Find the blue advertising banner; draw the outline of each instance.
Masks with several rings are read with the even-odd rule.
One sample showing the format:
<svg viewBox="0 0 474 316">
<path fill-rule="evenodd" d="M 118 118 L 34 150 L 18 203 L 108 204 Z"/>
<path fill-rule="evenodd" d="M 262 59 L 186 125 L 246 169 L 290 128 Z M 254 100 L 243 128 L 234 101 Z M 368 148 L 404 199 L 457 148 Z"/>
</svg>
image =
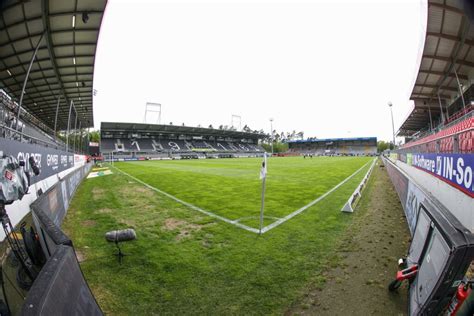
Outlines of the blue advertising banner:
<svg viewBox="0 0 474 316">
<path fill-rule="evenodd" d="M 427 153 L 423 154 L 407 154 L 406 163 L 431 174 L 453 186 L 470 196 L 474 198 L 474 183 L 473 179 L 474 165 L 474 154 L 432 154 Z"/>
</svg>

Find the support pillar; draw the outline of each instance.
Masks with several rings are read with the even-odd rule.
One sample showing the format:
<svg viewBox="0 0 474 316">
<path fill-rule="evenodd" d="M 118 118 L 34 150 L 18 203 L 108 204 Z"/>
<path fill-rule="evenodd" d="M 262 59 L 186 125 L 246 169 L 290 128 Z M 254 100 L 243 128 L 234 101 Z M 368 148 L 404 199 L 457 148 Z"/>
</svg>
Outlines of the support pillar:
<svg viewBox="0 0 474 316">
<path fill-rule="evenodd" d="M 55 116 L 54 129 L 54 137 L 56 138 L 57 127 L 58 113 L 61 97 L 59 95 L 58 98 L 56 110 Z"/>
<path fill-rule="evenodd" d="M 438 91 L 438 95 L 437 93 L 439 103 L 441 116 L 442 120 L 442 125 L 444 125 L 445 121 L 444 113 L 443 110 L 441 100 L 439 93 Z"/>
<path fill-rule="evenodd" d="M 429 101 L 428 104 L 429 115 L 430 123 L 430 131 L 431 131 L 433 130 L 432 117 L 430 106 Z"/>
<path fill-rule="evenodd" d="M 75 117 L 74 132 L 73 147 L 73 151 L 75 154 L 76 150 L 76 146 L 77 130 L 77 112 L 75 112 Z"/>
<path fill-rule="evenodd" d="M 464 111 L 466 108 L 465 102 L 462 89 L 462 86 L 460 82 L 457 74 L 456 68 L 454 65 L 453 70 L 454 68 L 454 73 L 456 78 L 458 87 L 460 94 L 463 106 Z"/>
<path fill-rule="evenodd" d="M 66 151 L 69 152 L 69 138 L 70 124 L 70 120 L 71 112 L 73 104 L 73 102 L 71 99 L 70 104 L 68 116 L 68 119 L 66 135 Z"/>
</svg>

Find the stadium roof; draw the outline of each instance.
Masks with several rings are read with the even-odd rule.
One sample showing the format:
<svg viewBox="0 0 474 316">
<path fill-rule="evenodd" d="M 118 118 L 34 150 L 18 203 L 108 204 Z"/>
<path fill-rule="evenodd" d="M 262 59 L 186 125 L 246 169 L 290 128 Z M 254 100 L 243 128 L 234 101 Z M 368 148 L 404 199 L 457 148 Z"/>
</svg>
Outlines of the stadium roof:
<svg viewBox="0 0 474 316">
<path fill-rule="evenodd" d="M 182 134 L 200 136 L 221 136 L 239 139 L 260 139 L 265 136 L 259 133 L 254 133 L 237 131 L 199 127 L 194 127 L 171 125 L 161 125 L 155 124 L 133 123 L 108 122 L 101 122 L 101 134 L 109 132 L 127 132 L 129 131 L 142 133 L 161 134 L 171 134 L 180 135 Z"/>
<path fill-rule="evenodd" d="M 58 96 L 61 97 L 58 118 L 58 130 L 67 128 L 67 123 L 70 101 L 73 101 L 77 114 L 78 126 L 93 127 L 93 79 L 95 55 L 101 23 L 107 0 L 33 0 L 29 1 L 13 0 L 0 1 L 0 88 L 9 94 L 15 101 L 19 102 L 24 81 L 33 55 L 38 46 L 37 53 L 30 72 L 23 99 L 22 106 L 48 126 L 54 128 Z M 73 127 L 75 118 L 72 114 Z"/>
<path fill-rule="evenodd" d="M 430 124 L 429 111 L 430 109 L 433 119 L 440 116 L 440 101 L 444 109 L 450 105 L 453 99 L 459 96 L 459 90 L 456 75 L 465 88 L 469 86 L 468 75 L 474 68 L 474 28 L 471 24 L 463 5 L 467 5 L 469 0 L 462 1 L 454 0 L 428 0 L 428 17 L 425 44 L 419 70 L 410 99 L 415 101 L 414 107 L 398 131 L 398 136 L 409 136 L 419 131 Z"/>
<path fill-rule="evenodd" d="M 377 141 L 377 137 L 359 137 L 357 138 L 336 138 L 316 139 L 296 140 L 292 140 L 286 141 L 289 143 L 311 143 L 326 142 L 330 142 L 349 141 Z"/>
</svg>

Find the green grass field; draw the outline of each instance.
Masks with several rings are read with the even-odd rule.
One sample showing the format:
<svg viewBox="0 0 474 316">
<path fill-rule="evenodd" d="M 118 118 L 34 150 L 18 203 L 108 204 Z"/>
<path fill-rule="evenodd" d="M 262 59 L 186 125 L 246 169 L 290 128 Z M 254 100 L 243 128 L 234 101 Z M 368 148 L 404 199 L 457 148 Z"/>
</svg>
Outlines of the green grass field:
<svg viewBox="0 0 474 316">
<path fill-rule="evenodd" d="M 257 228 L 261 202 L 262 182 L 259 178 L 259 174 L 262 158 L 237 160 L 231 159 L 178 161 L 180 160 L 164 161 L 128 162 L 116 163 L 116 167 L 150 185 L 196 206 L 231 220 L 236 220 L 251 227 Z M 300 157 L 292 158 L 276 158 L 268 160 L 268 174 L 266 182 L 265 215 L 265 225 L 306 205 L 342 181 L 364 165 L 368 163 L 368 158 L 333 158 L 321 157 L 310 159 L 304 159 Z"/>
<path fill-rule="evenodd" d="M 337 259 L 333 248 L 354 214 L 341 213 L 340 209 L 368 170 L 371 158 L 344 158 L 320 157 L 311 159 L 291 158 L 271 158 L 268 163 L 267 191 L 265 205 L 266 225 L 291 213 L 314 200 L 363 167 L 354 177 L 316 204 L 272 230 L 260 236 L 194 210 L 150 189 L 121 173 L 85 180 L 81 185 L 72 202 L 64 227 L 74 243 L 77 250 L 86 260 L 80 265 L 104 312 L 112 314 L 280 314 L 300 298 L 308 287 L 323 286 L 325 280 L 321 273 L 327 265 L 336 264 Z M 259 175 L 261 159 L 244 159 L 126 162 L 114 164 L 117 168 L 150 185 L 189 203 L 230 220 L 237 220 L 251 227 L 258 227 L 261 186 Z M 123 246 L 129 255 L 120 267 L 113 255 L 114 245 L 106 243 L 103 236 L 106 231 L 133 226 L 137 232 L 137 240 Z"/>
</svg>

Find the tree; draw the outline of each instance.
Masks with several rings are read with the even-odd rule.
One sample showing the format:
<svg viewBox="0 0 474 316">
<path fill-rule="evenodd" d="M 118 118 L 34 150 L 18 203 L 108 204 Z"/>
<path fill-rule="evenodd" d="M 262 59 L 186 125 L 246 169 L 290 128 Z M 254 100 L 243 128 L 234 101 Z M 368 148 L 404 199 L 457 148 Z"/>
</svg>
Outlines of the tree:
<svg viewBox="0 0 474 316">
<path fill-rule="evenodd" d="M 208 128 L 211 129 L 213 129 L 213 125 L 211 123 Z"/>
<path fill-rule="evenodd" d="M 89 133 L 89 138 L 90 142 L 97 142 L 97 144 L 100 140 L 100 131 L 98 130 L 94 130 Z"/>
<path fill-rule="evenodd" d="M 273 152 L 276 153 L 284 152 L 288 151 L 288 144 L 286 143 L 277 142 L 273 144 Z M 267 152 L 271 152 L 271 144 L 262 144 L 262 146 Z"/>
<path fill-rule="evenodd" d="M 280 140 L 280 136 L 275 130 L 273 136 L 273 141 L 278 143 Z"/>
<path fill-rule="evenodd" d="M 296 135 L 296 131 L 294 130 L 293 130 L 290 135 L 290 139 L 292 140 L 295 139 Z"/>
<path fill-rule="evenodd" d="M 381 140 L 377 142 L 377 151 L 380 153 L 388 149 L 392 150 L 394 147 L 393 143 L 391 142 L 386 142 Z"/>
<path fill-rule="evenodd" d="M 282 132 L 281 131 L 280 138 L 282 141 L 286 140 L 285 134 L 286 133 Z"/>
</svg>

